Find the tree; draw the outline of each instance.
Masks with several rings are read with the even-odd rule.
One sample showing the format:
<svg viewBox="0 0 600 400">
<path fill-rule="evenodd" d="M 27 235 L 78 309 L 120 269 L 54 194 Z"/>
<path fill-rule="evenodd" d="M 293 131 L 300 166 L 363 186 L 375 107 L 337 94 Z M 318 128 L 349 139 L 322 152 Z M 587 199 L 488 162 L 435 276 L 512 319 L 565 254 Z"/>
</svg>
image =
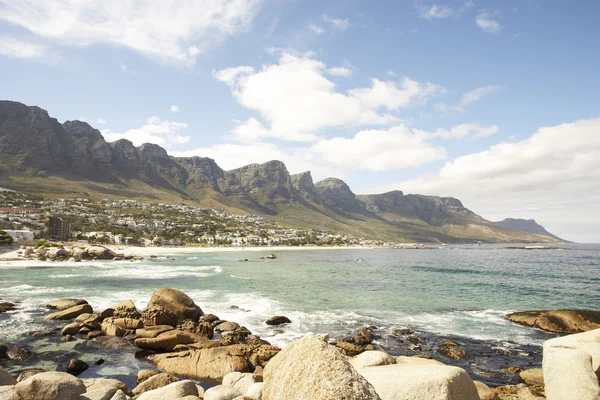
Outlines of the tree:
<svg viewBox="0 0 600 400">
<path fill-rule="evenodd" d="M 4 231 L 2 230 L 0 230 L 0 245 L 9 245 L 13 243 L 13 238 Z"/>
</svg>

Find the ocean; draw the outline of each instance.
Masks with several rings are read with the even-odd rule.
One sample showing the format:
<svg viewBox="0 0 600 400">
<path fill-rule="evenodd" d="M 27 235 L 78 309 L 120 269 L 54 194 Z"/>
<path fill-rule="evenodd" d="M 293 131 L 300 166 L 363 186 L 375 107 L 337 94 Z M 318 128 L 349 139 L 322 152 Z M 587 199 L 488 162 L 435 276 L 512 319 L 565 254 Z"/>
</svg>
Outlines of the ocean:
<svg viewBox="0 0 600 400">
<path fill-rule="evenodd" d="M 0 343 L 27 345 L 36 355 L 27 362 L 4 362 L 4 366 L 15 372 L 34 365 L 44 365 L 49 369 L 61 368 L 68 355 L 92 362 L 100 357 L 108 361 L 83 373 L 81 377 L 112 376 L 128 381 L 138 369 L 149 367 L 144 360 L 91 348 L 82 341 L 62 343 L 56 337 L 32 338 L 27 332 L 46 329 L 53 324 L 42 321 L 46 301 L 64 297 L 85 298 L 97 311 L 130 298 L 141 311 L 155 289 L 166 287 L 176 288 L 188 294 L 204 311 L 241 324 L 271 343 L 282 346 L 309 333 L 329 333 L 332 338 L 352 337 L 361 327 L 374 326 L 378 345 L 395 355 L 427 354 L 444 362 L 464 367 L 477 379 L 493 385 L 517 382 L 517 378 L 499 370 L 507 366 L 532 367 L 541 366 L 541 343 L 555 335 L 506 321 L 505 315 L 512 311 L 567 308 L 600 309 L 600 245 L 566 244 L 555 250 L 509 250 L 500 245 L 462 246 L 444 246 L 418 250 L 398 249 L 311 249 L 276 251 L 277 260 L 260 259 L 269 253 L 258 251 L 183 253 L 173 249 L 172 253 L 143 261 L 31 262 L 0 262 L 0 300 L 18 302 L 17 310 L 0 315 Z M 458 341 L 471 356 L 465 361 L 450 360 L 436 352 L 436 345 L 447 339 Z M 284 315 L 293 320 L 291 324 L 278 327 L 267 326 L 264 321 L 273 315 Z M 400 329 L 409 329 L 411 334 L 398 333 Z"/>
</svg>

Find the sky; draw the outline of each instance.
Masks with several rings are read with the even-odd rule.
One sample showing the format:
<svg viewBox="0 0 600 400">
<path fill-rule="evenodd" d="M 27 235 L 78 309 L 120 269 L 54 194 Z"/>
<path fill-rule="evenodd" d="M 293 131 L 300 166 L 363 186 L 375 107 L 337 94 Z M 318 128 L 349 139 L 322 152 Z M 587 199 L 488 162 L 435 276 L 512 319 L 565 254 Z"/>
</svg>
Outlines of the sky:
<svg viewBox="0 0 600 400">
<path fill-rule="evenodd" d="M 600 242 L 600 37 L 600 2 L 552 0 L 407 1 L 247 0 L 146 1 L 142 0 L 0 0 L 0 98 L 42 107 L 60 121 L 83 119 L 101 131 L 108 142 L 125 138 L 137 145 L 147 142 L 162 145 L 171 155 L 212 157 L 225 170 L 276 159 L 284 161 L 292 174 L 310 170 L 316 181 L 332 176 L 344 179 L 357 194 L 401 190 L 408 193 L 456 197 L 475 212 L 492 221 L 509 217 L 534 219 L 556 235 L 578 242 Z"/>
</svg>

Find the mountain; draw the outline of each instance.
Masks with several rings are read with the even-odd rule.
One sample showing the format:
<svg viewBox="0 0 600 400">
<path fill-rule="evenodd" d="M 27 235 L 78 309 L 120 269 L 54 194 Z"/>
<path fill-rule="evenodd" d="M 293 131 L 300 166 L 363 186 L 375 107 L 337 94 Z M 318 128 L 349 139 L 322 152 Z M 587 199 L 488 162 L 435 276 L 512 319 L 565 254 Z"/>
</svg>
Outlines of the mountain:
<svg viewBox="0 0 600 400">
<path fill-rule="evenodd" d="M 553 242 L 560 240 L 544 230 L 528 232 L 523 229 L 490 222 L 475 214 L 454 198 L 405 194 L 400 191 L 368 195 L 355 195 L 347 184 L 340 179 L 330 178 L 315 183 L 309 171 L 291 176 L 284 163 L 277 161 L 250 165 L 224 172 L 213 159 L 202 157 L 172 157 L 160 146 L 146 143 L 136 148 L 128 139 L 107 143 L 97 129 L 82 121 L 67 121 L 61 124 L 43 109 L 9 101 L 0 101 L 0 186 L 51 197 L 134 198 L 142 200 L 192 204 L 239 213 L 257 213 L 286 226 L 341 232 L 361 237 L 408 242 Z"/>
<path fill-rule="evenodd" d="M 534 219 L 505 218 L 503 221 L 495 222 L 496 225 L 502 226 L 508 228 L 517 229 L 532 234 L 546 236 L 554 238 L 558 241 L 564 242 L 566 241 L 549 232 L 541 225 L 537 223 Z"/>
</svg>

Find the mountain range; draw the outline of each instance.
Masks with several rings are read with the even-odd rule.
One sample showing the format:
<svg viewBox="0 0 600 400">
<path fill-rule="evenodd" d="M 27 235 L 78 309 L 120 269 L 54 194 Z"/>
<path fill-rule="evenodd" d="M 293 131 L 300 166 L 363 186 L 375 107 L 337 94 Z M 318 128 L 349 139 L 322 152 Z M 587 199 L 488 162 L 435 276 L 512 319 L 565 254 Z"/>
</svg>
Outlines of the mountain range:
<svg viewBox="0 0 600 400">
<path fill-rule="evenodd" d="M 381 194 L 355 195 L 345 182 L 333 177 L 314 183 L 310 172 L 291 175 L 283 162 L 274 160 L 263 164 L 253 164 L 225 172 L 214 160 L 204 157 L 172 157 L 160 146 L 147 143 L 137 147 L 125 139 L 110 143 L 105 141 L 100 131 L 81 121 L 59 122 L 41 108 L 10 101 L 0 101 L 0 186 L 16 190 L 52 197 L 131 198 L 142 200 L 191 204 L 238 213 L 256 213 L 287 226 L 340 232 L 368 238 L 404 242 L 554 242 L 562 240 L 543 229 L 528 229 L 528 225 L 505 221 L 494 223 L 486 220 L 465 207 L 455 198 L 405 194 L 399 190 Z"/>
</svg>

